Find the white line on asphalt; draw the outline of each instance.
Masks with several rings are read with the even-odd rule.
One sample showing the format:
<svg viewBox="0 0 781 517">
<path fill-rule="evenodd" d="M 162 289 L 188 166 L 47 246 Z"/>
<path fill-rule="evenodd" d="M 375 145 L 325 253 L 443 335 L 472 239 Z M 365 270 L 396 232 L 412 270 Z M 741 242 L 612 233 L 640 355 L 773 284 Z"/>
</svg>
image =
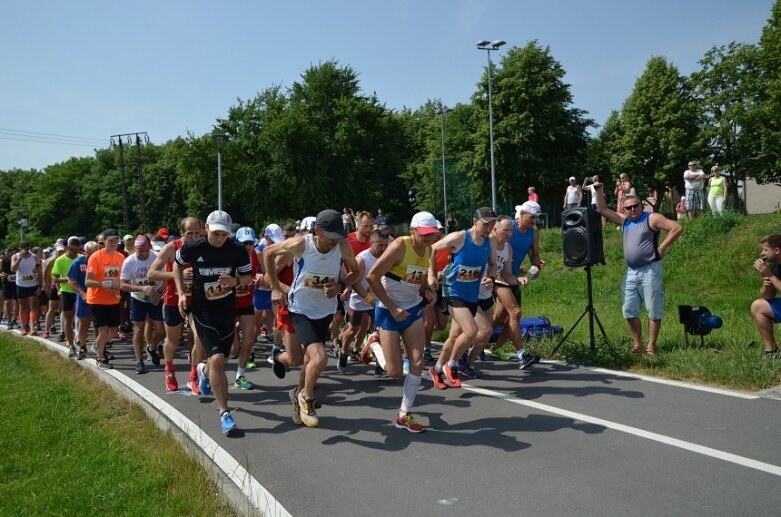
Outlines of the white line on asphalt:
<svg viewBox="0 0 781 517">
<path fill-rule="evenodd" d="M 781 467 L 747 458 L 730 453 L 637 428 L 591 416 L 566 410 L 553 406 L 519 398 L 496 391 L 473 387 L 462 384 L 463 389 L 476 393 L 500 399 L 520 405 L 529 407 L 550 413 L 601 426 L 611 429 L 679 448 L 696 453 L 775 475 L 781 477 Z"/>
<path fill-rule="evenodd" d="M 112 377 L 163 415 L 191 439 L 242 492 L 247 499 L 259 510 L 265 515 L 277 517 L 292 517 L 290 513 L 281 505 L 269 491 L 254 478 L 251 474 L 214 440 L 197 425 L 161 398 L 129 377 L 116 370 L 98 370 L 96 366 L 82 361 L 81 366 L 93 369 L 97 375 L 106 374 Z M 40 337 L 32 336 L 36 340 L 63 356 L 67 356 L 68 349 Z"/>
</svg>

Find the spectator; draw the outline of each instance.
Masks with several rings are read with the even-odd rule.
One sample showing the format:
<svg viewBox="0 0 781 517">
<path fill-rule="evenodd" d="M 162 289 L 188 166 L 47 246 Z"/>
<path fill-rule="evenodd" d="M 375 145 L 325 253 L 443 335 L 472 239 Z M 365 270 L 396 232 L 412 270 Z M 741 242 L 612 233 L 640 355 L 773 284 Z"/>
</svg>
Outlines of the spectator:
<svg viewBox="0 0 781 517">
<path fill-rule="evenodd" d="M 459 223 L 458 222 L 454 217 L 452 213 L 449 213 L 447 216 L 446 223 L 446 227 L 447 233 L 451 233 L 458 230 Z"/>
<path fill-rule="evenodd" d="M 389 220 L 387 216 L 381 211 L 383 210 L 378 208 L 377 212 L 377 216 L 375 218 L 375 225 L 381 230 L 386 230 L 389 226 Z"/>
<path fill-rule="evenodd" d="M 527 189 L 528 195 L 528 201 L 532 201 L 538 203 L 539 205 L 539 195 L 535 192 L 535 187 L 531 186 Z"/>
<path fill-rule="evenodd" d="M 619 214 L 626 215 L 623 208 L 624 199 L 628 195 L 634 195 L 637 193 L 631 184 L 626 173 L 621 173 L 616 183 L 615 192 L 617 200 L 617 211 Z"/>
<path fill-rule="evenodd" d="M 688 168 L 684 173 L 684 177 L 686 205 L 688 218 L 691 220 L 701 215 L 704 207 L 703 190 L 705 175 L 702 169 L 698 168 L 696 160 L 688 162 Z"/>
<path fill-rule="evenodd" d="M 566 190 L 563 203 L 563 208 L 575 208 L 581 206 L 583 195 L 583 189 L 577 183 L 577 179 L 573 176 L 569 178 L 569 184 Z"/>
<path fill-rule="evenodd" d="M 710 169 L 713 175 L 708 181 L 708 186 L 709 190 L 708 197 L 708 203 L 713 214 L 715 215 L 719 215 L 723 214 L 727 199 L 728 191 L 726 187 L 724 177 L 720 175 L 720 169 L 717 163 Z"/>
<path fill-rule="evenodd" d="M 781 359 L 781 353 L 775 343 L 773 323 L 781 323 L 781 300 L 776 295 L 781 288 L 781 234 L 772 234 L 762 238 L 760 242 L 762 249 L 762 256 L 754 262 L 754 266 L 762 276 L 763 282 L 760 292 L 759 298 L 754 301 L 751 306 L 751 313 L 756 327 L 762 338 L 764 346 L 763 360 Z"/>
</svg>

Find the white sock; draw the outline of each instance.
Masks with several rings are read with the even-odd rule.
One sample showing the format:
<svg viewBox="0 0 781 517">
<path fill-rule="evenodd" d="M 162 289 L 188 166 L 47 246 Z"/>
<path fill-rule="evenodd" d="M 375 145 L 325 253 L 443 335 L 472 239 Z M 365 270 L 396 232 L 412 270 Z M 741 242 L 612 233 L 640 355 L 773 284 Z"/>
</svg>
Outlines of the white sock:
<svg viewBox="0 0 781 517">
<path fill-rule="evenodd" d="M 375 342 L 371 344 L 371 349 L 378 363 L 384 370 L 386 365 L 386 360 L 380 344 L 379 342 Z"/>
<path fill-rule="evenodd" d="M 237 379 L 242 376 L 244 376 L 246 372 L 246 368 L 241 367 L 237 367 L 237 372 L 236 377 Z"/>
<path fill-rule="evenodd" d="M 421 376 L 409 373 L 405 378 L 403 389 L 403 396 L 399 416 L 403 417 L 410 412 L 414 404 L 415 398 L 421 382 Z"/>
<path fill-rule="evenodd" d="M 457 367 L 457 361 L 452 359 L 449 359 L 447 365 L 452 368 Z"/>
</svg>

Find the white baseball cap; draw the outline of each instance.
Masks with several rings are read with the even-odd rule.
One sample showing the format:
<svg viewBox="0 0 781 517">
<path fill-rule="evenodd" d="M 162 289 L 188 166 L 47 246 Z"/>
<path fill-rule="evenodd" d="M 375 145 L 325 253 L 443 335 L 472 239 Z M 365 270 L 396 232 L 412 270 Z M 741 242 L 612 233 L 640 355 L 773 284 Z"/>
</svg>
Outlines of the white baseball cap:
<svg viewBox="0 0 781 517">
<path fill-rule="evenodd" d="M 540 215 L 541 211 L 541 207 L 537 202 L 531 201 L 527 201 L 522 204 L 515 207 L 516 211 L 515 217 L 517 218 L 522 213 L 527 213 L 536 216 Z"/>
<path fill-rule="evenodd" d="M 436 219 L 430 212 L 422 211 L 415 214 L 412 218 L 410 227 L 416 229 L 423 235 L 427 235 L 440 232 Z"/>
<path fill-rule="evenodd" d="M 569 179 L 569 181 L 577 181 L 576 177 L 572 176 Z"/>
<path fill-rule="evenodd" d="M 208 225 L 208 229 L 212 231 L 222 231 L 230 234 L 232 231 L 232 220 L 228 213 L 224 211 L 217 210 L 210 213 L 206 221 L 206 225 Z"/>
<path fill-rule="evenodd" d="M 276 224 L 272 223 L 267 226 L 265 230 L 264 235 L 271 243 L 275 243 L 280 242 L 285 240 L 284 234 L 280 226 Z"/>
<path fill-rule="evenodd" d="M 316 217 L 312 216 L 308 216 L 303 218 L 300 224 L 299 229 L 300 230 L 306 230 L 311 232 L 313 230 L 316 219 Z"/>
</svg>

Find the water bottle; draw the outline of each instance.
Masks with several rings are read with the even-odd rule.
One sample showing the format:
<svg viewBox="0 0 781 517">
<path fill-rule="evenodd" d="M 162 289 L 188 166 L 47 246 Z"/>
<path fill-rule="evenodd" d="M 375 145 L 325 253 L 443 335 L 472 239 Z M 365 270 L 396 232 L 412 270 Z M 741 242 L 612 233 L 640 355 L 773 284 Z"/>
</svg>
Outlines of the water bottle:
<svg viewBox="0 0 781 517">
<path fill-rule="evenodd" d="M 529 269 L 528 272 L 528 276 L 529 282 L 534 282 L 537 280 L 539 273 L 539 269 L 536 265 L 532 265 Z"/>
</svg>

